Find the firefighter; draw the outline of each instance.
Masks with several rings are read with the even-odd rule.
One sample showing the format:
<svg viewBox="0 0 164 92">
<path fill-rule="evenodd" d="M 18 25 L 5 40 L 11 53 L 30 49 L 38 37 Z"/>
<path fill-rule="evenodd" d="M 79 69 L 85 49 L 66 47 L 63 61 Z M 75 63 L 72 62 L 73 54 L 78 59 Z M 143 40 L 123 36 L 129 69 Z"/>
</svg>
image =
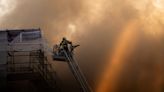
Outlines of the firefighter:
<svg viewBox="0 0 164 92">
<path fill-rule="evenodd" d="M 61 47 L 67 52 L 69 52 L 68 46 L 69 44 L 72 45 L 72 42 L 67 40 L 64 36 L 61 43 L 60 42 L 60 47 Z"/>
<path fill-rule="evenodd" d="M 75 46 L 71 45 L 71 51 L 72 53 L 75 48 L 81 46 L 79 45 L 73 45 Z"/>
</svg>

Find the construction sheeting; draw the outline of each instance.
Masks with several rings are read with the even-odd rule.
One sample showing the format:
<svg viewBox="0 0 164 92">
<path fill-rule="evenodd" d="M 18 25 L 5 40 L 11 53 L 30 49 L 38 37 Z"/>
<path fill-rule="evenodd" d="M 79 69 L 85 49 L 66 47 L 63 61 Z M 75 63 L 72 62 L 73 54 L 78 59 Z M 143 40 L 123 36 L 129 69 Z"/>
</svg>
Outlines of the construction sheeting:
<svg viewBox="0 0 164 92">
<path fill-rule="evenodd" d="M 20 32 L 22 31 L 16 31 L 18 30 L 10 31 L 12 30 L 8 31 L 4 31 L 7 32 L 8 36 L 8 41 L 9 43 L 14 42 L 19 42 L 20 41 L 19 36 L 20 38 Z M 18 39 L 18 41 L 13 41 L 17 39 Z"/>
<path fill-rule="evenodd" d="M 8 38 L 9 38 L 9 42 L 12 43 L 33 43 L 31 42 L 36 43 L 42 42 L 41 41 L 41 37 L 42 39 L 41 35 L 41 31 L 40 30 L 36 30 L 30 31 L 32 30 L 26 31 L 28 30 L 24 31 L 9 31 Z"/>
<path fill-rule="evenodd" d="M 5 32 L 0 32 L 0 64 L 6 64 L 7 58 L 7 40 L 8 42 L 7 37 L 7 33 Z"/>
<path fill-rule="evenodd" d="M 3 31 L 1 32 L 0 33 L 0 43 L 4 43 L 3 44 L 8 42 L 7 33 Z"/>
<path fill-rule="evenodd" d="M 2 47 L 1 49 L 2 45 L 0 45 L 1 50 L 0 53 L 0 89 L 6 86 L 6 76 L 7 72 L 6 68 L 8 67 L 6 67 L 7 61 L 7 51 L 3 51 L 8 49 L 5 49 L 5 45 L 3 45 L 3 48 L 4 48 L 2 51 Z"/>
<path fill-rule="evenodd" d="M 42 43 L 41 31 L 39 30 L 35 30 L 31 31 L 27 31 L 19 32 L 19 35 L 16 36 L 10 44 L 10 50 L 17 51 L 29 51 L 38 50 L 42 48 L 42 45 L 43 41 Z"/>
<path fill-rule="evenodd" d="M 7 47 L 8 40 L 7 39 L 7 33 L 5 32 L 0 32 L 0 51 L 6 51 Z"/>
<path fill-rule="evenodd" d="M 41 32 L 39 31 L 35 31 L 31 32 L 22 32 L 21 35 L 21 41 L 23 42 L 36 40 L 40 40 L 41 38 Z"/>
<path fill-rule="evenodd" d="M 39 50 L 43 48 L 42 44 L 21 44 L 17 43 L 19 44 L 10 44 L 8 49 L 11 51 L 32 51 Z"/>
<path fill-rule="evenodd" d="M 7 49 L 10 51 L 31 51 L 41 49 L 43 44 L 42 35 L 40 29 L 23 29 L 19 30 L 8 30 L 0 31 L 0 51 L 7 51 Z"/>
<path fill-rule="evenodd" d="M 7 45 L 8 41 L 7 37 L 7 33 L 3 31 L 0 31 L 0 89 L 1 89 L 5 88 L 6 84 L 6 76 L 7 72 L 6 71 L 7 57 Z"/>
</svg>

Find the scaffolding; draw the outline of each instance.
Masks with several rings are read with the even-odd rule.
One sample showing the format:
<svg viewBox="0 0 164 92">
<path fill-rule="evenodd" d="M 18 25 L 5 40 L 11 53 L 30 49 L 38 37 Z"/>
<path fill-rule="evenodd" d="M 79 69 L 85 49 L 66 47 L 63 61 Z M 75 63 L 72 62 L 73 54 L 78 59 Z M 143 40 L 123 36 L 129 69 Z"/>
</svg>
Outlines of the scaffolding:
<svg viewBox="0 0 164 92">
<path fill-rule="evenodd" d="M 50 87 L 54 88 L 54 89 L 59 91 L 59 88 L 57 87 L 56 80 L 56 73 L 52 67 L 52 65 L 48 62 L 47 58 L 44 54 L 44 51 L 38 50 L 34 51 L 8 51 L 8 55 L 7 68 L 7 73 L 10 74 L 27 73 L 39 73 L 44 79 Z M 17 62 L 15 58 L 19 59 L 17 58 L 19 57 L 28 58 L 28 61 L 24 62 Z"/>
<path fill-rule="evenodd" d="M 52 66 L 49 62 L 44 50 L 44 44 L 40 29 L 29 29 L 25 30 L 7 30 L 2 32 L 6 32 L 7 39 L 7 44 L 5 43 L 7 48 L 5 52 L 7 53 L 6 58 L 6 64 L 3 65 L 6 65 L 6 70 L 7 76 L 10 80 L 10 75 L 23 75 L 28 74 L 32 75 L 36 74 L 40 76 L 46 82 L 47 86 L 56 92 L 60 92 L 60 90 L 57 84 L 56 79 L 57 81 L 57 76 L 55 71 Z"/>
</svg>

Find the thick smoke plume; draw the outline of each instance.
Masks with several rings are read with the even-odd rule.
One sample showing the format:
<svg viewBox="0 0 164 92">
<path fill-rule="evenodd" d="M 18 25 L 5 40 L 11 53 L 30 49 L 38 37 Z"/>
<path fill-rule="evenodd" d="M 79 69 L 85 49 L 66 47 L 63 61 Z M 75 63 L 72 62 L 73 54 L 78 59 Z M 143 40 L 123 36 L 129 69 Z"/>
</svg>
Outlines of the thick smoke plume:
<svg viewBox="0 0 164 92">
<path fill-rule="evenodd" d="M 136 37 L 133 41 L 133 37 L 128 39 L 132 39 L 126 44 L 132 44 L 133 50 L 128 51 L 128 48 L 124 48 L 122 54 L 127 54 L 123 61 L 121 59 L 118 61 L 118 65 L 121 64 L 121 70 L 116 74 L 118 75 L 114 86 L 116 90 L 113 92 L 160 92 L 164 91 L 162 88 L 164 83 L 163 69 L 164 63 L 163 64 L 164 58 L 164 27 L 163 29 L 164 21 L 164 14 L 163 10 L 164 2 L 161 0 L 139 0 L 135 1 L 129 0 L 48 0 L 0 0 L 0 29 L 41 28 L 43 31 L 45 36 L 48 40 L 51 47 L 54 44 L 59 43 L 61 38 L 64 36 L 76 43 L 82 45 L 77 49 L 75 54 L 79 64 L 92 87 L 95 92 L 98 87 L 102 86 L 100 82 L 102 80 L 103 72 L 107 70 L 103 67 L 110 62 L 116 48 L 122 46 L 117 46 L 119 41 L 118 40 L 123 33 L 124 33 L 124 29 L 131 20 L 137 20 L 138 25 L 134 30 L 130 30 L 134 36 L 136 33 Z M 68 66 L 57 63 L 56 66 L 61 75 L 67 75 L 64 80 L 67 87 L 72 87 L 68 85 L 72 80 L 72 76 L 68 73 Z M 110 81 L 105 85 L 110 88 Z M 113 71 L 111 67 L 109 71 Z"/>
</svg>

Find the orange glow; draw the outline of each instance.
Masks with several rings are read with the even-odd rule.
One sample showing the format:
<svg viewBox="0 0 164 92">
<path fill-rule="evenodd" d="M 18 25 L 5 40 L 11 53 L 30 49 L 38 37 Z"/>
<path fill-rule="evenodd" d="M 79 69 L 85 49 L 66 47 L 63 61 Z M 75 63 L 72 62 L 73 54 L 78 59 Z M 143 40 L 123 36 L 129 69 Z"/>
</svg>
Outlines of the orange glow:
<svg viewBox="0 0 164 92">
<path fill-rule="evenodd" d="M 0 13 L 1 11 L 0 17 L 4 16 L 5 14 L 9 12 L 14 8 L 14 4 L 15 4 L 13 0 L 0 0 Z M 12 5 L 9 4 L 13 3 L 12 4 Z"/>
<path fill-rule="evenodd" d="M 111 59 L 108 59 L 108 64 L 106 64 L 105 69 L 102 76 L 101 76 L 99 84 L 97 88 L 96 92 L 115 92 L 116 83 L 117 81 L 117 77 L 118 77 L 121 70 L 123 66 L 126 62 L 125 60 L 124 62 L 124 58 L 130 54 L 129 50 L 130 51 L 133 50 L 135 41 L 136 40 L 135 36 L 136 38 L 136 33 L 137 23 L 138 25 L 137 21 L 133 21 L 135 20 L 131 21 L 127 24 L 123 30 L 123 31 L 119 38 L 118 39 L 118 40 L 114 49 L 113 55 Z"/>
</svg>

